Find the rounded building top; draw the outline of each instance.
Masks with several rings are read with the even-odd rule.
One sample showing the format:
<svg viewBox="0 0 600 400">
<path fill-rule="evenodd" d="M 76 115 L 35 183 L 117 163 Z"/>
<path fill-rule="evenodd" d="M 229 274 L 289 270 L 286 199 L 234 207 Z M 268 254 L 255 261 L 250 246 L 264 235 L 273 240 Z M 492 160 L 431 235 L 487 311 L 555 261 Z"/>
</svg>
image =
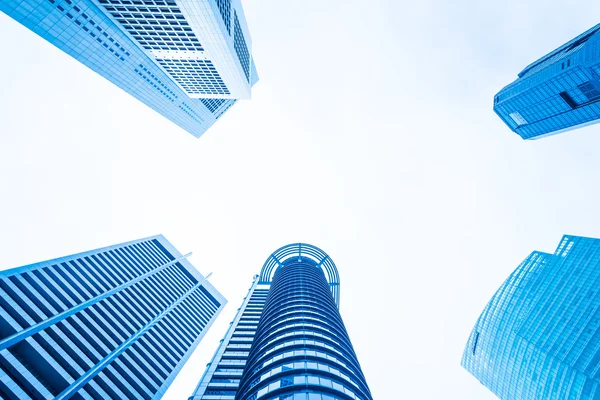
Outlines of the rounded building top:
<svg viewBox="0 0 600 400">
<path fill-rule="evenodd" d="M 305 262 L 313 264 L 317 268 L 322 269 L 329 285 L 336 304 L 339 309 L 340 291 L 340 282 L 337 268 L 333 261 L 324 251 L 317 247 L 309 244 L 301 243 L 289 244 L 278 249 L 270 255 L 264 264 L 260 274 L 260 283 L 271 283 L 276 270 L 280 267 L 289 263 L 296 262 Z"/>
</svg>

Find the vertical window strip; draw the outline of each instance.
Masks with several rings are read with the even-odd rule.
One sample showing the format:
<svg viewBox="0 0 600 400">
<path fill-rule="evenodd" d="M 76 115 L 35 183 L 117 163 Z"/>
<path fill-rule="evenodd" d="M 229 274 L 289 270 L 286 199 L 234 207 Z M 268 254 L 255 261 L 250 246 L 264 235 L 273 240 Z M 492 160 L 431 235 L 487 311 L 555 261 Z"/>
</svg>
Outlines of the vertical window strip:
<svg viewBox="0 0 600 400">
<path fill-rule="evenodd" d="M 62 312 L 68 308 L 58 298 L 58 297 L 54 295 L 46 285 L 35 275 L 30 271 L 20 275 L 26 281 L 53 307 L 57 312 Z"/>
<path fill-rule="evenodd" d="M 141 269 L 129 259 L 121 249 L 113 249 L 110 253 L 119 264 L 124 268 L 134 277 L 138 277 L 144 273 L 142 269 Z"/>
<path fill-rule="evenodd" d="M 126 282 L 131 280 L 137 277 L 137 276 L 131 268 L 130 266 L 118 259 L 117 254 L 112 250 L 103 253 L 99 253 L 99 257 L 103 258 L 107 264 L 111 267 L 115 274 L 119 274 L 120 277 Z"/>
<path fill-rule="evenodd" d="M 68 295 L 74 305 L 78 305 L 86 300 L 78 290 L 74 287 L 69 284 L 63 277 L 60 270 L 57 269 L 55 265 L 54 268 L 50 268 L 46 269 L 47 274 L 57 283 L 66 295 Z"/>
<path fill-rule="evenodd" d="M 135 331 L 127 321 L 120 311 L 114 306 L 112 302 L 108 301 L 110 297 L 98 303 L 97 303 L 99 312 L 101 309 L 105 318 L 109 316 L 116 321 L 118 327 L 122 334 L 125 338 L 129 338 Z"/>
<path fill-rule="evenodd" d="M 115 369 L 114 370 L 120 374 L 121 378 L 125 380 L 136 391 L 141 394 L 144 399 L 151 399 L 154 393 L 145 383 L 146 380 L 143 374 L 140 374 L 138 370 L 133 370 L 128 367 L 124 360 L 123 354 L 122 354 L 114 360 L 108 365 Z"/>
<path fill-rule="evenodd" d="M 87 347 L 90 346 L 89 341 L 85 338 L 77 327 L 74 320 L 69 318 L 60 322 L 55 325 L 58 329 L 76 345 L 78 350 L 84 352 L 89 359 L 95 364 L 102 359 L 103 355 L 99 353 L 96 346 L 92 347 Z"/>
<path fill-rule="evenodd" d="M 112 364 L 118 369 L 120 373 L 126 376 L 134 376 L 136 385 L 133 386 L 140 392 L 146 393 L 145 394 L 144 398 L 151 399 L 158 389 L 159 388 L 149 376 L 145 372 L 136 365 L 132 363 L 127 353 L 122 353 Z"/>
<path fill-rule="evenodd" d="M 148 321 L 156 316 L 158 313 L 154 312 L 150 309 L 148 304 L 142 299 L 140 297 L 135 287 L 135 285 L 128 288 L 123 294 L 129 304 L 135 309 L 136 313 L 142 317 L 143 319 Z"/>
<path fill-rule="evenodd" d="M 215 313 L 217 312 L 218 308 L 213 304 L 211 300 L 206 297 L 202 291 L 199 291 L 198 298 L 198 304 L 205 309 L 206 313 L 206 317 L 210 320 Z"/>
<path fill-rule="evenodd" d="M 194 330 L 194 334 L 198 334 L 200 332 L 203 323 L 201 315 L 193 309 L 194 304 L 195 300 L 191 298 L 188 299 L 190 300 L 183 303 L 182 302 L 180 311 L 187 320 L 190 321 L 191 325 Z"/>
<path fill-rule="evenodd" d="M 170 299 L 169 303 L 171 303 L 181 296 L 185 291 L 180 287 L 173 282 L 169 273 L 173 266 L 170 267 L 153 276 L 160 284 L 161 291 L 165 294 L 168 294 Z"/>
<path fill-rule="evenodd" d="M 153 358 L 151 359 L 144 357 L 140 354 L 139 348 L 133 348 L 136 346 L 132 345 L 126 350 L 125 354 L 127 354 L 131 361 L 132 365 L 137 366 L 138 369 L 142 370 L 151 378 L 155 385 L 161 386 L 163 381 L 163 376 L 159 370 L 160 364 L 156 362 Z M 165 377 L 169 375 L 165 373 Z"/>
<path fill-rule="evenodd" d="M 172 331 L 178 331 L 188 338 L 193 337 L 193 329 L 190 323 L 180 315 L 179 308 L 183 302 L 173 309 L 173 314 L 165 320 L 165 325 L 169 327 Z M 190 345 L 186 342 L 183 348 L 185 349 Z"/>
<path fill-rule="evenodd" d="M 116 329 L 114 320 L 110 320 L 104 317 L 98 310 L 98 306 L 92 306 L 82 311 L 94 324 L 98 326 L 99 331 L 103 332 L 105 340 L 110 343 L 110 347 L 116 348 L 128 338 L 120 331 Z"/>
<path fill-rule="evenodd" d="M 117 311 L 118 315 L 126 326 L 130 331 L 130 336 L 137 332 L 142 325 L 136 319 L 129 311 L 128 307 L 124 304 L 120 297 L 120 293 L 118 293 L 105 299 L 102 302 L 111 306 L 113 310 Z"/>
<path fill-rule="evenodd" d="M 166 274 L 176 286 L 182 288 L 186 293 L 195 283 L 191 282 L 190 280 L 183 277 L 180 272 L 179 263 L 170 268 L 166 271 Z"/>
<path fill-rule="evenodd" d="M 86 312 L 88 310 L 83 310 L 76 315 L 82 323 L 105 345 L 107 349 L 111 351 L 119 345 L 114 340 L 108 333 L 105 327 L 101 326 L 101 322 L 97 321 L 92 318 L 90 313 Z"/>
<path fill-rule="evenodd" d="M 55 295 L 65 304 L 66 308 L 73 308 L 76 304 L 73 300 L 46 272 L 46 268 L 42 268 L 32 272 L 48 287 L 51 292 Z"/>
<path fill-rule="evenodd" d="M 150 391 L 153 395 L 159 389 L 161 385 L 161 381 L 158 377 L 157 373 L 153 370 L 147 365 L 141 365 L 137 362 L 136 362 L 132 356 L 131 347 L 118 357 L 145 385 Z"/>
<path fill-rule="evenodd" d="M 168 257 L 162 249 L 162 246 L 157 246 L 155 241 L 149 241 L 145 242 L 142 242 L 135 245 L 139 250 L 141 252 L 145 255 L 145 257 L 151 260 L 155 260 L 160 263 L 164 260 L 172 261 L 177 257 Z"/>
<path fill-rule="evenodd" d="M 53 338 L 53 339 L 61 348 L 64 351 L 78 364 L 83 371 L 86 371 L 94 365 L 93 363 L 86 354 L 78 350 L 76 345 L 65 335 L 61 332 L 59 328 L 55 326 L 52 326 L 46 330 L 48 335 Z"/>
<path fill-rule="evenodd" d="M 91 381 L 97 384 L 108 394 L 110 399 L 126 399 L 129 397 L 119 389 L 109 378 L 104 372 L 101 372 Z"/>
<path fill-rule="evenodd" d="M 56 341 L 46 332 L 42 331 L 32 337 L 32 340 L 45 351 L 52 360 L 65 370 L 67 374 L 76 379 L 84 373 L 84 371 Z"/>
<path fill-rule="evenodd" d="M 195 299 L 194 305 L 200 308 L 202 314 L 206 320 L 206 321 L 210 320 L 215 313 L 217 309 L 213 308 L 214 306 L 209 300 L 205 298 L 205 297 L 201 291 L 197 290 L 194 294 L 193 298 Z"/>
<path fill-rule="evenodd" d="M 82 388 L 93 397 L 92 398 L 96 399 L 100 398 L 101 399 L 111 398 L 110 397 L 96 382 L 92 380 Z"/>
<path fill-rule="evenodd" d="M 109 264 L 105 264 L 105 262 L 95 255 L 91 255 L 90 260 L 92 260 L 98 271 L 112 284 L 112 289 L 122 284 L 124 281 L 114 273 Z"/>
<path fill-rule="evenodd" d="M 94 282 L 90 275 L 86 274 L 83 269 L 79 264 L 75 262 L 77 260 L 72 260 L 69 262 L 70 266 L 68 267 L 72 273 L 81 284 L 85 286 L 88 292 L 92 293 L 93 297 L 97 296 L 103 292 L 98 286 L 97 282 Z"/>
<path fill-rule="evenodd" d="M 167 299 L 160 295 L 156 290 L 156 281 L 147 278 L 140 282 L 140 288 L 144 290 L 153 301 L 153 303 L 159 306 L 161 310 L 167 308 L 169 303 Z"/>
<path fill-rule="evenodd" d="M 149 345 L 151 345 L 153 349 L 155 354 L 159 354 L 165 362 L 168 367 L 167 369 L 170 373 L 177 364 L 174 355 L 165 348 L 164 343 L 157 339 L 156 335 L 154 330 L 156 326 L 150 330 L 143 336 L 147 341 Z"/>
<path fill-rule="evenodd" d="M 144 243 L 139 243 L 140 248 L 144 250 L 143 251 L 148 261 L 155 265 L 161 265 L 162 263 L 162 259 L 159 255 L 157 249 L 152 246 L 148 243 L 146 242 L 142 242 Z"/>
<path fill-rule="evenodd" d="M 86 364 L 91 363 L 92 365 L 99 361 L 102 357 L 95 347 L 90 349 L 86 347 L 89 343 L 79 332 L 72 323 L 72 320 L 67 319 L 62 321 L 51 327 L 54 332 L 59 336 L 64 339 L 65 343 L 69 343 L 73 346 L 72 349 L 81 355 L 82 360 L 84 360 Z"/>
<path fill-rule="evenodd" d="M 117 294 L 120 295 L 116 298 L 121 304 L 123 309 L 125 309 L 131 315 L 132 319 L 143 326 L 145 326 L 154 316 L 149 315 L 142 311 L 136 301 L 131 299 L 130 294 L 132 293 L 129 287 L 127 289 L 122 291 Z M 136 330 L 140 329 L 136 326 Z"/>
<path fill-rule="evenodd" d="M 215 310 L 219 308 L 221 304 L 220 303 L 220 302 L 216 300 L 208 290 L 202 286 L 201 285 L 200 290 L 208 300 L 212 303 L 215 308 Z"/>
<path fill-rule="evenodd" d="M 190 303 L 190 307 L 195 311 L 199 318 L 202 324 L 206 324 L 212 317 L 215 313 L 210 310 L 203 304 L 203 300 L 201 294 L 196 290 L 192 296 L 191 296 L 193 301 Z"/>
<path fill-rule="evenodd" d="M 165 316 L 153 329 L 156 329 L 155 333 L 166 345 L 167 350 L 173 350 L 172 355 L 176 358 L 177 362 L 180 358 L 185 352 L 186 344 L 182 341 L 182 337 L 184 334 L 184 332 L 172 324 L 169 316 Z"/>
<path fill-rule="evenodd" d="M 35 324 L 35 320 L 27 313 L 23 310 L 19 304 L 15 302 L 9 294 L 0 286 L 0 304 L 2 311 L 6 312 L 14 321 L 20 325 L 23 329 Z"/>
<path fill-rule="evenodd" d="M 183 302 L 174 309 L 172 319 L 174 324 L 180 327 L 180 330 L 184 331 L 189 342 L 186 345 L 186 350 L 194 340 L 198 331 L 196 325 L 192 322 L 194 321 L 190 319 L 182 312 L 183 304 L 188 301 L 187 300 Z"/>
<path fill-rule="evenodd" d="M 122 314 L 126 319 L 134 330 L 136 332 L 148 322 L 138 314 L 133 308 L 132 304 L 129 303 L 125 297 L 124 292 L 126 291 L 122 291 L 108 298 L 112 300 L 112 304 L 121 311 Z"/>
<path fill-rule="evenodd" d="M 155 316 L 159 314 L 161 309 L 155 300 L 151 300 L 151 297 L 145 289 L 144 281 L 139 281 L 136 285 L 132 286 L 132 290 L 141 301 L 143 305 L 148 311 L 148 313 Z"/>
<path fill-rule="evenodd" d="M 57 274 L 60 274 L 61 278 L 79 295 L 82 301 L 86 301 L 95 296 L 89 292 L 85 287 L 80 279 L 75 278 L 71 273 L 69 265 L 62 263 L 64 264 L 58 264 L 54 267 Z"/>
<path fill-rule="evenodd" d="M 114 251 L 111 250 L 97 255 L 102 258 L 109 267 L 114 274 L 119 276 L 125 283 L 137 277 L 130 268 L 119 260 L 115 255 Z"/>
<path fill-rule="evenodd" d="M 139 269 L 144 273 L 154 269 L 151 265 L 146 262 L 144 262 L 143 258 L 137 250 L 135 246 L 128 246 L 120 249 L 123 254 Z M 162 265 L 169 261 L 164 262 L 159 264 Z"/>
<path fill-rule="evenodd" d="M 159 374 L 161 381 L 167 378 L 170 373 L 170 370 L 164 360 L 161 359 L 160 355 L 152 350 L 152 348 L 148 345 L 147 341 L 140 343 L 143 339 L 143 337 L 130 347 L 135 357 L 140 359 L 139 364 L 141 365 L 152 366 Z"/>
<path fill-rule="evenodd" d="M 129 247 L 125 247 L 121 248 L 121 251 L 125 254 L 126 254 L 129 259 L 138 266 L 139 269 L 144 273 L 148 272 L 148 271 L 152 270 L 152 267 L 146 263 L 144 263 L 134 246 L 127 246 Z"/>
<path fill-rule="evenodd" d="M 40 295 L 38 291 L 32 286 L 29 283 L 22 275 L 15 275 L 9 278 L 18 289 L 34 304 L 38 307 L 45 317 L 52 316 L 56 314 L 56 309 L 52 305 L 48 303 L 44 297 Z"/>
<path fill-rule="evenodd" d="M 95 263 L 90 257 L 85 257 L 78 260 L 80 264 L 81 264 L 85 267 L 89 274 L 93 276 L 104 291 L 108 291 L 112 289 L 117 286 L 115 282 L 97 265 Z"/>
<path fill-rule="evenodd" d="M 113 365 L 111 363 L 103 369 L 104 374 L 108 377 L 111 382 L 115 385 L 126 395 L 125 399 L 142 399 L 143 397 L 133 387 L 119 372 L 115 370 Z"/>
<path fill-rule="evenodd" d="M 165 256 L 170 261 L 174 260 L 177 257 L 175 257 L 161 244 L 159 240 L 155 239 L 152 239 L 152 240 L 148 242 L 148 244 L 158 249 L 159 249 L 159 253 Z"/>
<path fill-rule="evenodd" d="M 165 348 L 173 357 L 176 365 L 178 363 L 181 357 L 185 352 L 185 345 L 182 343 L 181 338 L 182 332 L 175 333 L 179 330 L 173 328 L 172 324 L 168 324 L 166 320 L 163 319 L 153 327 L 156 340 L 161 342 L 161 343 Z"/>
<path fill-rule="evenodd" d="M 147 249 L 148 253 L 161 262 L 164 262 L 161 260 L 167 260 L 172 261 L 176 257 L 172 257 L 163 246 L 157 246 L 155 242 L 144 242 L 142 246 Z"/>
<path fill-rule="evenodd" d="M 171 261 L 176 258 L 163 246 L 157 241 L 153 239 L 153 241 L 144 242 L 144 246 L 148 248 L 149 251 L 153 254 L 160 260 L 167 260 Z"/>
<path fill-rule="evenodd" d="M 178 263 L 174 265 L 176 265 L 175 272 L 183 281 L 191 285 L 190 287 L 198 283 L 198 279 L 186 268 L 180 263 Z"/>
<path fill-rule="evenodd" d="M 171 315 L 165 323 L 165 329 L 168 325 L 171 331 L 181 332 L 176 338 L 181 345 L 182 354 L 180 355 L 182 356 L 186 353 L 193 340 L 191 340 L 192 335 L 187 327 L 184 326 L 181 322 L 175 315 Z"/>
<path fill-rule="evenodd" d="M 150 277 L 146 280 L 150 285 L 150 286 L 153 291 L 156 298 L 162 298 L 166 301 L 167 305 L 171 304 L 177 299 L 178 295 L 176 290 L 166 283 L 163 276 L 164 274 L 164 270 L 159 273 Z"/>
<path fill-rule="evenodd" d="M 82 320 L 78 314 L 68 318 L 68 320 L 72 328 L 76 330 L 87 343 L 83 343 L 86 347 L 91 346 L 100 354 L 102 358 L 108 354 L 111 350 L 92 330 L 88 328 L 87 324 Z"/>
<path fill-rule="evenodd" d="M 19 355 L 9 351 L 0 352 L 0 365 L 2 368 L 16 385 L 29 396 L 34 399 L 41 398 L 51 398 L 54 390 L 41 376 L 33 375 L 28 371 L 23 373 L 23 371 L 28 369 L 22 363 Z"/>
<path fill-rule="evenodd" d="M 149 253 L 149 252 L 142 243 L 139 243 L 131 247 L 133 248 L 138 252 L 143 263 L 147 265 L 151 268 L 156 268 L 156 266 L 160 264 L 160 263 L 154 260 Z"/>
<path fill-rule="evenodd" d="M 4 379 L 0 381 L 0 396 L 4 398 L 15 398 L 25 400 L 32 400 L 32 394 L 25 391 L 25 389 L 20 386 L 15 378 L 11 372 L 11 370 L 14 370 L 14 366 L 10 366 L 10 364 L 6 362 L 9 366 L 5 367 L 2 365 L 4 360 L 0 353 L 0 375 L 4 375 Z M 40 394 L 43 396 L 45 395 L 52 396 L 49 392 Z"/>
</svg>

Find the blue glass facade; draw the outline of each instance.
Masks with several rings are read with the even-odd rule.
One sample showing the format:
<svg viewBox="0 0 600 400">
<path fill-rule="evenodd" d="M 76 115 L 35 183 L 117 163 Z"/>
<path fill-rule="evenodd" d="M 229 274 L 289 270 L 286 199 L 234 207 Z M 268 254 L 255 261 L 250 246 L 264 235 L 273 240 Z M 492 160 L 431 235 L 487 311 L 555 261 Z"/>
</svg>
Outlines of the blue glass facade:
<svg viewBox="0 0 600 400">
<path fill-rule="evenodd" d="M 328 255 L 316 247 L 305 244 L 292 244 L 281 248 L 270 256 L 264 265 L 260 275 L 256 276 L 252 285 L 230 328 L 190 400 L 285 400 L 325 400 L 372 399 L 370 392 L 339 312 L 339 279 L 336 266 Z"/>
<path fill-rule="evenodd" d="M 554 254 L 534 252 L 522 262 L 495 294 L 479 318 L 471 334 L 463 354 L 462 366 L 501 399 L 538 399 L 543 400 L 600 399 L 600 290 L 600 240 L 573 236 L 565 236 Z"/>
<path fill-rule="evenodd" d="M 148 238 L 0 272 L 0 399 L 160 399 L 227 302 L 210 283 L 162 235 Z"/>
<path fill-rule="evenodd" d="M 251 87 L 257 82 L 258 78 L 251 54 L 251 42 L 240 1 L 196 0 L 0 0 L 0 10 L 107 79 L 198 138 L 239 99 L 250 98 Z M 221 99 L 218 106 L 207 107 L 205 99 Z M 235 34 L 230 25 L 235 18 Z"/>
<path fill-rule="evenodd" d="M 509 128 L 524 139 L 535 139 L 596 123 L 600 117 L 600 44 L 600 24 L 585 32 L 528 66 L 518 74 L 518 79 L 501 90 L 494 98 L 494 110 Z"/>
</svg>

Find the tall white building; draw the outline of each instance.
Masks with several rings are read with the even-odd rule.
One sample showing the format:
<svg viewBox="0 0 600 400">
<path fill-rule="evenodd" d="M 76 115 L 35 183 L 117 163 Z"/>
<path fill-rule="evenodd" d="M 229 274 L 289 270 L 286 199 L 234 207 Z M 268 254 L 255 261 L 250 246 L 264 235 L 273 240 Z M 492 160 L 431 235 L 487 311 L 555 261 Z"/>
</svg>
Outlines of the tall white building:
<svg viewBox="0 0 600 400">
<path fill-rule="evenodd" d="M 239 99 L 249 99 L 252 87 L 258 79 L 252 56 L 252 43 L 240 0 L 0 0 L 0 9 L 19 22 L 197 137 L 201 136 L 213 123 Z"/>
</svg>

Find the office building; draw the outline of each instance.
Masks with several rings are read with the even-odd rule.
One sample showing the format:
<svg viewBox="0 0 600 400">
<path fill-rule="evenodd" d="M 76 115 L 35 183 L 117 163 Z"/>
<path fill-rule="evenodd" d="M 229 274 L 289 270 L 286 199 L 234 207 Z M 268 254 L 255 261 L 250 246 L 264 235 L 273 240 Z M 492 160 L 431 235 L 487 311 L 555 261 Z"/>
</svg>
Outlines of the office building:
<svg viewBox="0 0 600 400">
<path fill-rule="evenodd" d="M 0 398 L 9 400 L 44 399 L 160 399 L 222 309 L 226 301 L 219 293 L 185 258 L 161 235 L 0 272 Z"/>
<path fill-rule="evenodd" d="M 524 139 L 536 139 L 599 122 L 600 114 L 600 45 L 600 23 L 531 64 L 518 74 L 518 79 L 501 90 L 494 98 L 494 110 L 509 128 Z"/>
<path fill-rule="evenodd" d="M 0 10 L 198 138 L 239 99 L 250 99 L 251 89 L 258 79 L 252 55 L 252 44 L 240 0 L 0 0 Z"/>
<path fill-rule="evenodd" d="M 541 400 L 596 399 L 600 397 L 600 240 L 573 236 L 564 236 L 554 254 L 534 252 L 526 258 L 497 291 L 483 311 L 470 336 L 462 358 L 462 366 L 502 400 Z"/>
<path fill-rule="evenodd" d="M 278 249 L 266 261 L 260 274 L 256 276 L 236 316 L 190 400 L 249 400 L 262 399 L 297 400 L 372 399 L 369 389 L 339 312 L 340 291 L 338 271 L 331 258 L 321 250 L 309 244 L 291 244 Z"/>
</svg>

